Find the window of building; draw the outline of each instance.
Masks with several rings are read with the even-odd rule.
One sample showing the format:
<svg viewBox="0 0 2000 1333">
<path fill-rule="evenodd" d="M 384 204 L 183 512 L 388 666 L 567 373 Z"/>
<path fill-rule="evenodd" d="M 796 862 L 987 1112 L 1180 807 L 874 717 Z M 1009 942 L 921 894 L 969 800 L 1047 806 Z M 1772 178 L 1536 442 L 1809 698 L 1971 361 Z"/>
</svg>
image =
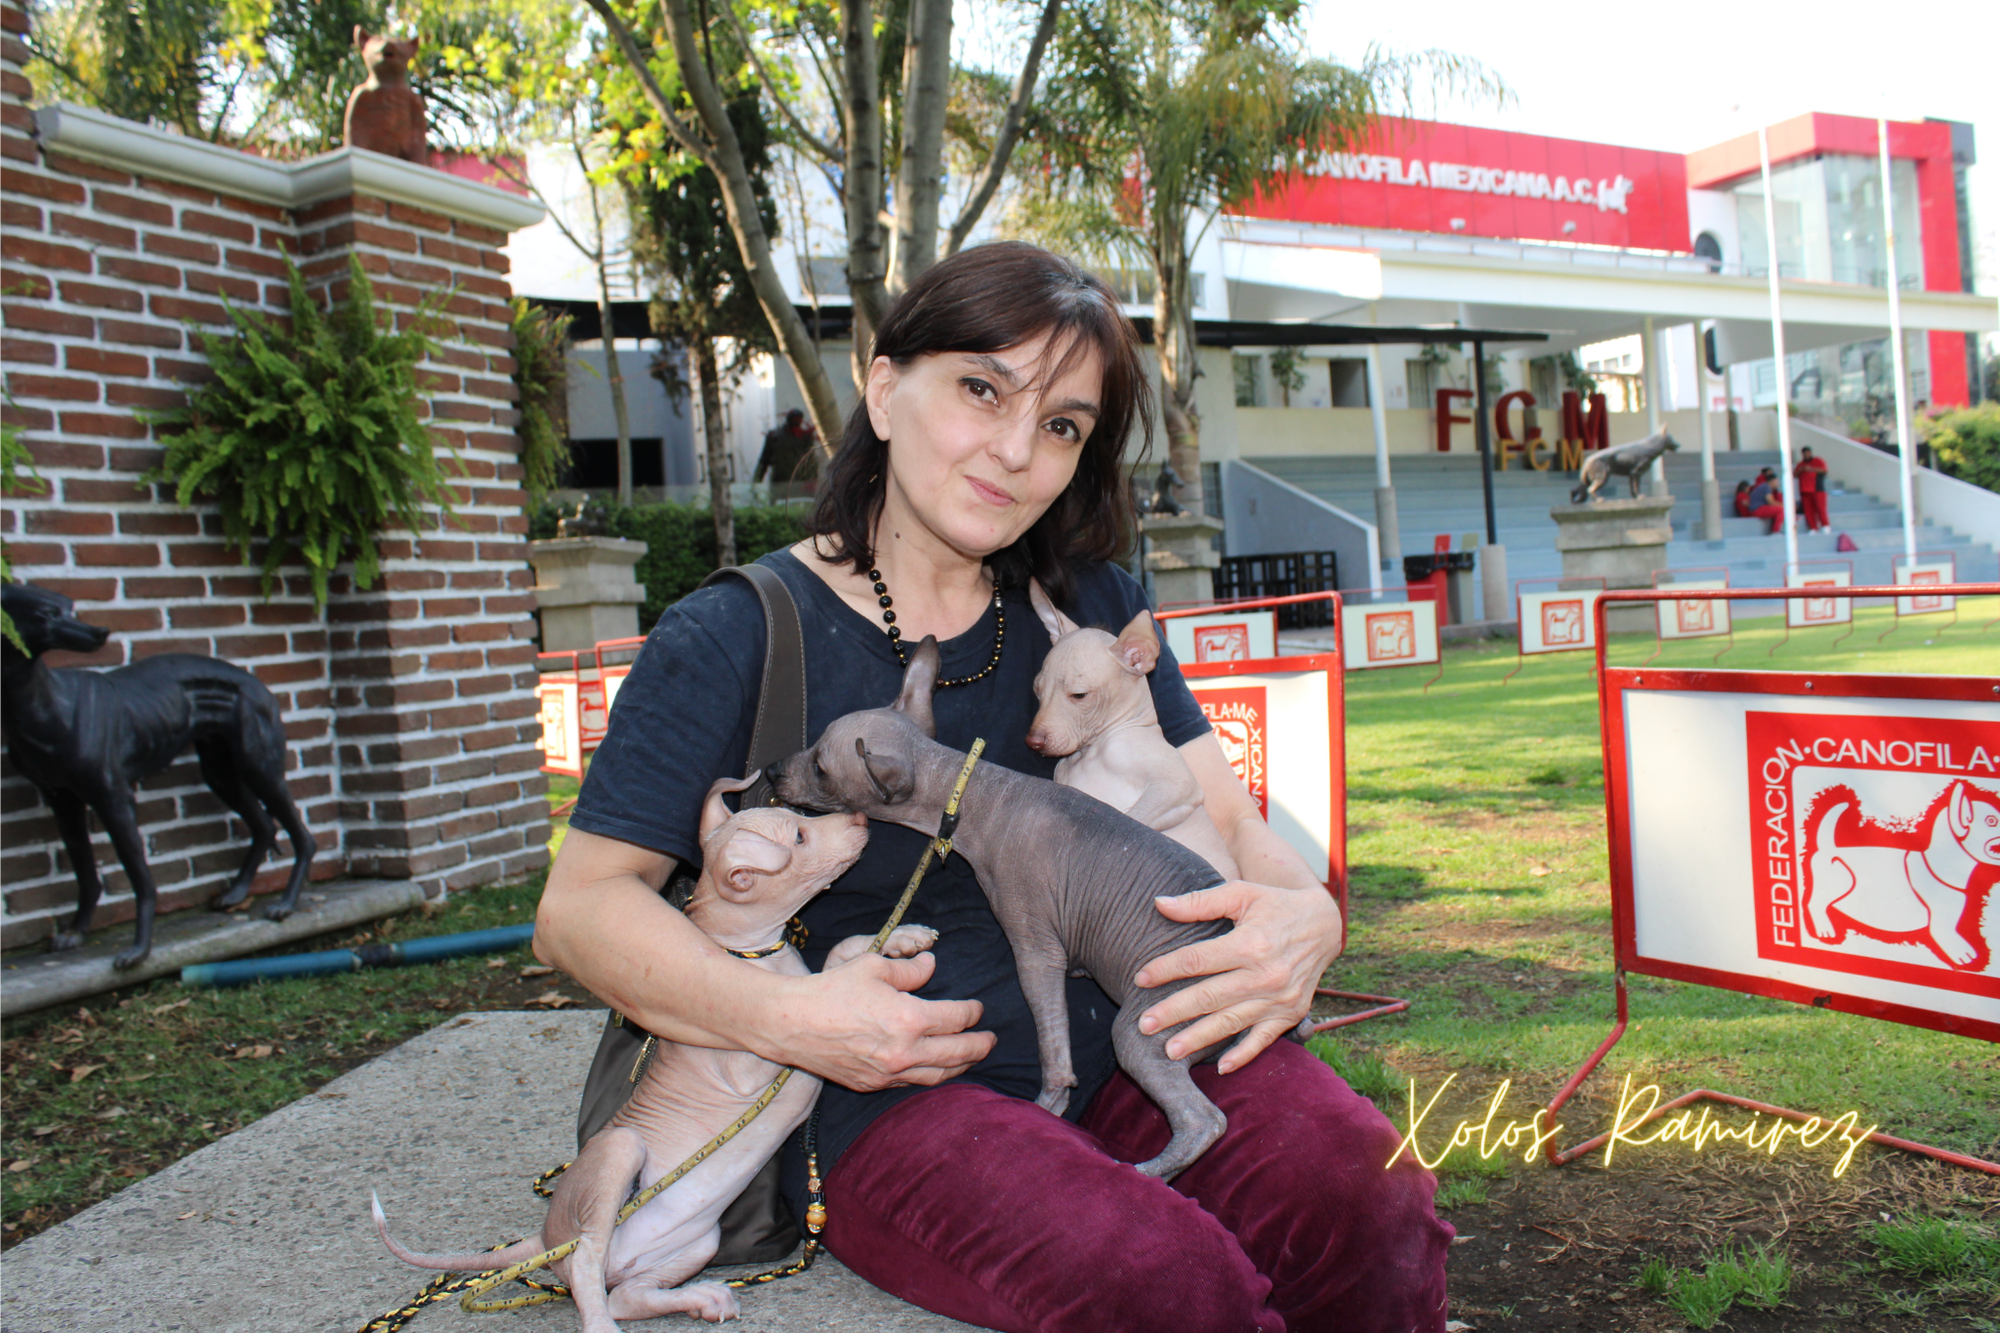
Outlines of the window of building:
<svg viewBox="0 0 2000 1333">
<path fill-rule="evenodd" d="M 1788 163 L 1771 170 L 1772 192 L 1778 237 L 1777 254 L 1780 277 L 1884 287 L 1889 278 L 1883 221 L 1879 159 L 1858 154 L 1825 154 L 1811 160 Z M 1922 287 L 1921 241 L 1915 163 L 1899 159 L 1890 165 L 1895 200 L 1896 274 L 1900 286 L 1913 289 Z M 1771 259 L 1761 177 L 1752 177 L 1735 187 L 1744 271 L 1755 276 L 1767 275 Z"/>
<path fill-rule="evenodd" d="M 617 439 L 578 439 L 573 441 L 569 465 L 562 479 L 563 487 L 591 490 L 616 490 L 618 483 L 618 460 Z M 665 485 L 665 468 L 663 442 L 660 438 L 631 438 L 632 484 L 636 487 L 660 487 Z"/>
<path fill-rule="evenodd" d="M 1238 354 L 1231 357 L 1234 376 L 1235 405 L 1239 407 L 1263 407 L 1267 402 L 1263 356 Z"/>
<path fill-rule="evenodd" d="M 1331 405 L 1335 407 L 1368 407 L 1367 364 L 1365 358 L 1334 358 L 1327 361 Z"/>
<path fill-rule="evenodd" d="M 1434 390 L 1438 385 L 1439 365 L 1421 358 L 1411 358 L 1404 363 L 1406 385 L 1409 403 L 1414 407 L 1429 408 L 1434 402 Z"/>
</svg>

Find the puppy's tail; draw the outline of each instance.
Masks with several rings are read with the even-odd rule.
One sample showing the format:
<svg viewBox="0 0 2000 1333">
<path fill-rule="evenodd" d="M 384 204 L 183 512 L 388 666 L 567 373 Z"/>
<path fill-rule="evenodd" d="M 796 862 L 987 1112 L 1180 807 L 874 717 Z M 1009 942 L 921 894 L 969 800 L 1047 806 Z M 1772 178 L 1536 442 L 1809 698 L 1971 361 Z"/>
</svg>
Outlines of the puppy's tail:
<svg viewBox="0 0 2000 1333">
<path fill-rule="evenodd" d="M 534 1257 L 545 1249 L 538 1236 L 527 1237 L 503 1249 L 459 1254 L 427 1254 L 410 1250 L 394 1239 L 388 1231 L 386 1217 L 377 1195 L 371 1190 L 371 1207 L 374 1224 L 380 1238 L 393 1255 L 406 1263 L 420 1268 L 456 1272 L 481 1272 L 497 1270 Z"/>
</svg>

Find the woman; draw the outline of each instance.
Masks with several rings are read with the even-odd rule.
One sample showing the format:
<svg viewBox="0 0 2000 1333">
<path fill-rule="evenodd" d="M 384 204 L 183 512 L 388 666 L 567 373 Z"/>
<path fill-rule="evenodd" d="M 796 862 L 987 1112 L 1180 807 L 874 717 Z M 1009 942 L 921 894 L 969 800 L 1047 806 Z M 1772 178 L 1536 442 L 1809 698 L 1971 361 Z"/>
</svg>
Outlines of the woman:
<svg viewBox="0 0 2000 1333">
<path fill-rule="evenodd" d="M 1739 480 L 1734 495 L 1734 506 L 1735 514 L 1739 517 L 1754 517 L 1755 513 L 1750 506 L 1749 499 L 1752 483 L 1748 480 Z"/>
<path fill-rule="evenodd" d="M 1168 1312 L 1176 1329 L 1442 1329 L 1449 1229 L 1434 1218 L 1431 1175 L 1395 1154 L 1398 1131 L 1298 1044 L 1276 1041 L 1307 1010 L 1314 985 L 1343 942 L 1337 907 L 1300 860 L 1259 818 L 1168 654 L 1151 679 L 1163 729 L 1187 757 L 1245 878 L 1165 904 L 1176 920 L 1232 918 L 1232 932 L 1148 964 L 1138 984 L 1207 975 L 1150 1010 L 1147 1031 L 1199 1016 L 1169 1052 L 1236 1039 L 1196 1080 L 1231 1120 L 1229 1134 L 1169 1186 L 1131 1170 L 1166 1141 L 1164 1117 L 1116 1068 L 1107 1037 L 1114 1009 L 1089 979 L 1069 983 L 1077 1085 L 1066 1120 L 1038 1109 L 1038 1048 L 1006 940 L 960 857 L 928 876 L 909 917 L 942 932 L 934 954 L 901 961 L 874 956 L 811 978 L 777 978 L 724 955 L 658 895 L 677 862 L 694 859 L 699 802 L 712 779 L 742 771 L 765 640 L 756 597 L 733 583 L 695 593 L 666 612 L 624 686 L 539 909 L 535 951 L 649 1030 L 677 1041 L 750 1050 L 824 1077 L 817 1132 L 832 1252 L 875 1284 L 940 1313 L 1005 1330 L 1150 1329 Z M 1108 561 L 1123 548 L 1131 515 L 1120 455 L 1135 424 L 1150 442 L 1148 391 L 1135 337 L 1110 290 L 1068 262 L 1025 244 L 970 249 L 932 268 L 899 299 L 877 333 L 868 383 L 826 476 L 810 539 L 764 559 L 792 589 L 808 646 L 808 729 L 895 697 L 908 645 L 934 634 L 943 648 L 942 683 L 933 701 L 939 740 L 961 749 L 983 735 L 987 761 L 1047 777 L 1053 767 L 1024 744 L 1035 707 L 1031 683 L 1047 647 L 1026 597 L 1031 574 L 1080 623 L 1124 625 L 1145 603 L 1137 584 Z M 803 913 L 815 968 L 833 941 L 880 927 L 923 848 L 919 834 L 876 823 L 864 859 Z M 794 1144 L 786 1184 L 797 1208 L 804 1173 Z"/>
</svg>

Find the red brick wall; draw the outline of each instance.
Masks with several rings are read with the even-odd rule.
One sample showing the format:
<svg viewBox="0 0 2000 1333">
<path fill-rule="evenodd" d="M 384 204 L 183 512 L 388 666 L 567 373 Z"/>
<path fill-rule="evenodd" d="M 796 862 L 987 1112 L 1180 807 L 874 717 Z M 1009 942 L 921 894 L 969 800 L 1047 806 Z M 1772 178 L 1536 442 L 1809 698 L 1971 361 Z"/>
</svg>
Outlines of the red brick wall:
<svg viewBox="0 0 2000 1333">
<path fill-rule="evenodd" d="M 291 210 L 85 162 L 35 140 L 17 0 L 0 0 L 0 193 L 0 310 L 9 419 L 20 425 L 48 492 L 7 496 L 0 524 L 17 577 L 73 596 L 84 619 L 116 631 L 106 650 L 81 665 L 112 666 L 166 651 L 212 654 L 250 668 L 277 693 L 292 744 L 287 780 L 322 847 L 314 873 L 419 879 L 429 893 L 521 877 L 546 862 L 547 823 L 533 688 L 532 609 L 515 420 L 503 231 L 358 193 Z M 217 513 L 177 506 L 170 487 L 141 480 L 162 454 L 143 412 L 174 405 L 206 369 L 194 331 L 228 326 L 220 298 L 275 312 L 287 308 L 282 254 L 295 253 L 313 288 L 344 295 L 350 255 L 358 255 L 382 303 L 405 313 L 431 292 L 451 288 L 452 336 L 428 364 L 426 412 L 439 443 L 457 449 L 464 468 L 456 523 L 387 534 L 383 579 L 364 592 L 340 575 L 325 613 L 315 613 L 302 568 L 288 568 L 268 600 L 257 575 L 222 543 Z M 201 783 L 191 754 L 144 784 L 140 811 L 163 909 L 204 901 L 229 880 L 248 840 L 242 826 Z M 45 935 L 74 902 L 73 881 L 50 816 L 29 783 L 0 767 L 0 941 L 10 947 Z M 101 834 L 96 842 L 109 893 L 100 921 L 130 916 L 124 876 Z M 263 870 L 260 892 L 283 885 L 286 851 Z"/>
</svg>

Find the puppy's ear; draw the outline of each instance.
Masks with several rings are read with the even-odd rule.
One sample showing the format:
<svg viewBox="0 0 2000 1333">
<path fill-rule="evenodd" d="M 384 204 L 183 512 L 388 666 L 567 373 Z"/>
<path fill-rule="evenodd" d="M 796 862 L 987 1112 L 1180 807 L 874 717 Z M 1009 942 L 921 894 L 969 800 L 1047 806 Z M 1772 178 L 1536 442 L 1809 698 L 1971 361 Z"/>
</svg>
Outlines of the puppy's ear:
<svg viewBox="0 0 2000 1333">
<path fill-rule="evenodd" d="M 1048 632 L 1053 643 L 1068 633 L 1078 628 L 1076 623 L 1063 614 L 1053 603 L 1037 580 L 1031 578 L 1029 587 L 1031 604 L 1037 615 Z"/>
<path fill-rule="evenodd" d="M 353 30 L 353 45 L 356 50 L 364 50 L 369 37 L 369 35 L 364 26 L 356 24 Z"/>
<path fill-rule="evenodd" d="M 745 790 L 756 781 L 756 777 L 746 778 L 723 778 L 712 784 L 705 799 L 700 824 L 698 841 L 705 843 L 714 831 L 731 817 L 731 812 L 722 799 L 723 795 Z"/>
<path fill-rule="evenodd" d="M 1955 785 L 1947 799 L 1946 810 L 1949 827 L 1955 839 L 1963 842 L 1972 832 L 1974 813 L 1970 789 L 1964 781 L 1960 780 Z"/>
<path fill-rule="evenodd" d="M 934 738 L 936 733 L 931 699 L 939 672 L 940 655 L 936 639 L 928 634 L 911 655 L 899 696 L 892 710 L 905 714 L 921 728 L 926 735 Z"/>
<path fill-rule="evenodd" d="M 907 800 L 913 794 L 915 784 L 913 767 L 907 758 L 888 752 L 871 752 L 862 738 L 856 737 L 855 747 L 879 800 L 885 805 L 895 805 Z"/>
<path fill-rule="evenodd" d="M 1141 610 L 1119 635 L 1113 646 L 1113 652 L 1125 670 L 1137 676 L 1145 676 L 1153 670 L 1159 659 L 1160 645 L 1150 612 Z"/>
<path fill-rule="evenodd" d="M 792 858 L 792 847 L 781 844 L 748 827 L 741 827 L 731 833 L 718 850 L 715 859 L 714 876 L 718 891 L 733 899 L 746 898 L 755 891 L 761 877 L 779 873 L 789 865 Z"/>
</svg>

